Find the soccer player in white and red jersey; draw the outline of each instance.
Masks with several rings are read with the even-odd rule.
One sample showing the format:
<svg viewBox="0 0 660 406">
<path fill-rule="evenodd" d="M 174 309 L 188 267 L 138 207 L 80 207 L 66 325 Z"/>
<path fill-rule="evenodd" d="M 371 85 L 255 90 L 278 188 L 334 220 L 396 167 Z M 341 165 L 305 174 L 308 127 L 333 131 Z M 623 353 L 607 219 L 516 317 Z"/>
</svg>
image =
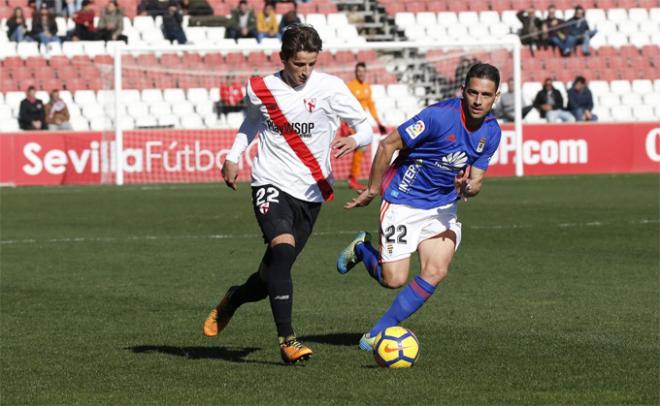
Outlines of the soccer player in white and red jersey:
<svg viewBox="0 0 660 406">
<path fill-rule="evenodd" d="M 379 145 L 372 168 L 368 188 L 344 207 L 349 209 L 368 205 L 377 195 L 382 194 L 380 221 L 379 250 L 372 248 L 370 235 L 363 231 L 341 252 L 337 262 L 337 270 L 344 275 L 359 262 L 363 262 L 369 274 L 383 286 L 391 288 L 401 288 L 408 279 L 411 253 L 418 251 L 422 270 L 394 299 L 391 306 L 374 326 L 360 340 L 360 349 L 371 350 L 378 334 L 388 327 L 397 325 L 422 307 L 448 273 L 448 269 L 461 240 L 461 225 L 457 217 L 457 201 L 474 197 L 480 192 L 490 160 L 500 144 L 501 130 L 491 110 L 499 95 L 500 72 L 492 65 L 479 63 L 472 66 L 467 74 L 460 98 L 449 99 L 430 106 L 402 124 Z M 399 157 L 391 161 L 397 150 Z"/>
<path fill-rule="evenodd" d="M 259 301 L 268 297 L 275 322 L 283 361 L 290 363 L 310 358 L 312 351 L 297 340 L 292 325 L 292 290 L 291 268 L 311 233 L 322 203 L 333 198 L 333 177 L 329 154 L 340 157 L 370 143 L 373 135 L 364 110 L 340 78 L 313 70 L 323 43 L 317 32 L 310 25 L 296 24 L 287 28 L 283 35 L 280 56 L 284 67 L 280 72 L 264 77 L 253 77 L 248 81 L 246 115 L 222 169 L 223 177 L 228 186 L 235 189 L 240 156 L 258 133 L 258 152 L 252 166 L 252 200 L 254 212 L 267 245 L 266 251 L 256 272 L 250 275 L 244 284 L 230 287 L 220 303 L 211 311 L 204 324 L 204 335 L 216 336 L 225 328 L 237 308 L 245 303 Z M 340 120 L 347 122 L 356 132 L 352 137 L 334 139 Z"/>
</svg>

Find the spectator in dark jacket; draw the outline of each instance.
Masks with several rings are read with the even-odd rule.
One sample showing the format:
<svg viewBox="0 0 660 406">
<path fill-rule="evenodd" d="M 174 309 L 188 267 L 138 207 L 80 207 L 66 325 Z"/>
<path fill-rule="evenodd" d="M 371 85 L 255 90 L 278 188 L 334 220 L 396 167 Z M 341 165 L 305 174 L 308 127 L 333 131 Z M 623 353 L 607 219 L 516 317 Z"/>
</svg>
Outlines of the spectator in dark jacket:
<svg viewBox="0 0 660 406">
<path fill-rule="evenodd" d="M 90 0 L 83 0 L 82 5 L 82 9 L 76 13 L 73 19 L 75 23 L 75 27 L 72 34 L 72 40 L 90 41 L 98 40 L 98 36 L 94 22 L 95 13 Z"/>
<path fill-rule="evenodd" d="M 592 95 L 587 85 L 586 79 L 582 76 L 577 76 L 574 81 L 572 87 L 567 91 L 568 103 L 567 108 L 575 118 L 578 121 L 597 121 L 598 117 L 594 114 L 592 112 L 594 105 Z"/>
<path fill-rule="evenodd" d="M 257 38 L 257 28 L 256 17 L 254 11 L 248 7 L 248 4 L 246 0 L 240 0 L 238 7 L 232 10 L 225 37 L 237 40 L 240 38 Z"/>
<path fill-rule="evenodd" d="M 28 34 L 25 16 L 21 7 L 15 7 L 10 18 L 6 21 L 7 29 L 7 35 L 10 41 L 17 42 L 28 41 L 32 41 L 32 39 Z"/>
<path fill-rule="evenodd" d="M 549 122 L 574 122 L 575 120 L 572 114 L 564 109 L 564 101 L 561 94 L 553 85 L 552 79 L 548 78 L 544 81 L 544 87 L 537 94 L 533 103 L 534 108 L 536 108 L 540 114 L 541 118 L 545 118 Z"/>
<path fill-rule="evenodd" d="M 38 40 L 41 44 L 47 44 L 53 42 L 59 43 L 60 39 L 57 35 L 58 28 L 54 16 L 44 4 L 36 15 L 33 18 L 31 34 L 33 38 Z"/>
<path fill-rule="evenodd" d="M 518 20 L 522 23 L 522 27 L 519 31 L 518 34 L 523 45 L 528 45 L 533 54 L 533 46 L 540 46 L 542 25 L 542 20 L 536 16 L 534 7 L 530 6 L 526 11 L 522 10 L 517 13 Z"/>
<path fill-rule="evenodd" d="M 163 23 L 162 28 L 165 39 L 169 40 L 171 42 L 176 41 L 180 44 L 184 44 L 187 42 L 187 38 L 182 27 L 183 15 L 176 2 L 172 1 L 169 5 L 166 13 L 163 17 Z"/>
<path fill-rule="evenodd" d="M 283 15 L 281 19 L 279 27 L 279 32 L 281 36 L 285 30 L 289 25 L 301 23 L 301 20 L 297 14 L 297 5 L 294 1 L 293 5 L 293 9 Z"/>
<path fill-rule="evenodd" d="M 563 20 L 556 17 L 556 8 L 553 4 L 548 7 L 548 14 L 546 19 L 543 23 L 542 28 L 541 40 L 544 45 L 548 45 L 554 48 L 562 48 L 566 39 L 565 28 L 565 23 Z"/>
<path fill-rule="evenodd" d="M 596 34 L 596 30 L 590 30 L 588 23 L 586 20 L 584 9 L 580 6 L 575 7 L 575 15 L 567 23 L 566 32 L 567 36 L 562 48 L 562 55 L 566 56 L 570 54 L 578 43 L 582 43 L 582 49 L 583 55 L 588 56 L 590 53 L 590 38 Z"/>
<path fill-rule="evenodd" d="M 169 1 L 163 0 L 141 0 L 137 8 L 137 13 L 138 15 L 154 17 L 164 15 L 166 12 L 168 7 Z"/>
<path fill-rule="evenodd" d="M 27 97 L 20 104 L 19 114 L 18 119 L 20 128 L 24 130 L 44 130 L 48 129 L 45 117 L 45 111 L 43 102 L 39 99 L 36 98 L 36 90 L 34 86 L 30 86 L 27 91 Z"/>
</svg>

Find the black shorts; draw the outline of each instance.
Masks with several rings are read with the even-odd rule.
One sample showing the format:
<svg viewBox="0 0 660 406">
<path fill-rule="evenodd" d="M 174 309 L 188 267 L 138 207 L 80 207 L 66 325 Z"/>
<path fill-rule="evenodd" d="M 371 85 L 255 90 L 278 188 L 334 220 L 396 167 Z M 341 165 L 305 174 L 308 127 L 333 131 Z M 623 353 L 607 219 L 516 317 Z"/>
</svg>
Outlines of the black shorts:
<svg viewBox="0 0 660 406">
<path fill-rule="evenodd" d="M 272 185 L 252 186 L 252 199 L 254 212 L 266 243 L 270 242 L 275 237 L 282 234 L 291 234 L 295 237 L 296 253 L 301 251 L 310 235 L 321 207 L 321 203 L 313 203 L 300 200 L 293 197 Z"/>
</svg>

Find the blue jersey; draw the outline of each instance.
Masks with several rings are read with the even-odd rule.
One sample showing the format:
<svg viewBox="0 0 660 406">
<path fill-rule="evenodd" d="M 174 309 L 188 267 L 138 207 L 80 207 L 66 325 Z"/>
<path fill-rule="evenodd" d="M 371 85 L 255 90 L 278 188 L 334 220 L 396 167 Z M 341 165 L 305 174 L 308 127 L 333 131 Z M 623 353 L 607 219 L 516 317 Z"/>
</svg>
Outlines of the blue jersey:
<svg viewBox="0 0 660 406">
<path fill-rule="evenodd" d="M 499 146 L 502 131 L 491 112 L 485 118 L 481 126 L 472 132 L 466 128 L 461 98 L 454 98 L 431 105 L 398 127 L 398 131 L 405 146 L 397 158 L 386 173 L 383 180 L 384 199 L 392 203 L 407 205 L 415 208 L 428 209 L 452 203 L 459 197 L 455 188 L 454 179 L 458 172 L 470 165 L 483 170 L 487 170 L 490 159 Z"/>
</svg>

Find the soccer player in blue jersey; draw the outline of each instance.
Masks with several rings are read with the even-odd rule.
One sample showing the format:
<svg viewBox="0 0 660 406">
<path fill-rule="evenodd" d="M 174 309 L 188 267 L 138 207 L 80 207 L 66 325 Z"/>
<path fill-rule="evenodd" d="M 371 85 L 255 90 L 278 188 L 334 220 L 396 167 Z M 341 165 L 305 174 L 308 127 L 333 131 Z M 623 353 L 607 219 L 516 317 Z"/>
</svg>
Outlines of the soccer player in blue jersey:
<svg viewBox="0 0 660 406">
<path fill-rule="evenodd" d="M 469 68 L 462 90 L 462 98 L 449 99 L 430 106 L 405 122 L 380 143 L 371 171 L 368 188 L 344 206 L 348 209 L 366 206 L 378 195 L 382 194 L 378 250 L 371 245 L 371 235 L 363 231 L 341 252 L 337 261 L 337 270 L 344 275 L 359 262 L 363 262 L 369 274 L 384 287 L 400 289 L 408 280 L 411 253 L 418 251 L 422 271 L 396 297 L 390 307 L 376 324 L 360 339 L 360 349 L 371 350 L 377 335 L 387 327 L 398 325 L 421 307 L 435 291 L 437 285 L 446 278 L 449 266 L 461 239 L 461 224 L 457 218 L 457 200 L 475 197 L 480 191 L 490 159 L 500 144 L 501 130 L 495 118 L 490 112 L 499 94 L 499 71 L 492 65 L 480 63 Z M 399 156 L 391 162 L 396 150 Z"/>
</svg>

